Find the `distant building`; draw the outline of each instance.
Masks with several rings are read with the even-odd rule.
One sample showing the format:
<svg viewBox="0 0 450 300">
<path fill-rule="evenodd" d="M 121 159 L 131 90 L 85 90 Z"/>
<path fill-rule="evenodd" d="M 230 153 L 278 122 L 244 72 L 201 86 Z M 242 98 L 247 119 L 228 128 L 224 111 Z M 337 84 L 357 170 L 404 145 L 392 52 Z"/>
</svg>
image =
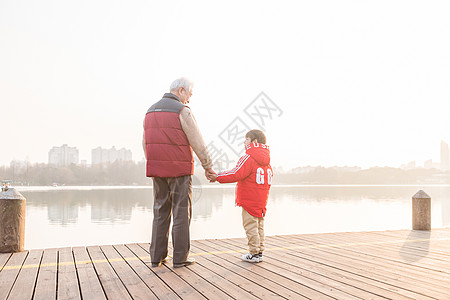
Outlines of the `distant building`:
<svg viewBox="0 0 450 300">
<path fill-rule="evenodd" d="M 292 173 L 297 174 L 308 174 L 312 173 L 318 169 L 320 167 L 309 166 L 305 166 L 307 167 L 297 167 L 292 169 Z"/>
<path fill-rule="evenodd" d="M 405 170 L 412 170 L 416 168 L 416 161 L 412 161 L 408 163 L 400 166 L 400 169 Z"/>
<path fill-rule="evenodd" d="M 66 144 L 65 144 L 60 147 L 56 147 L 56 146 L 49 150 L 48 158 L 48 162 L 50 165 L 57 166 L 68 166 L 71 164 L 78 164 L 79 160 L 79 152 L 77 148 L 75 147 L 70 147 Z"/>
<path fill-rule="evenodd" d="M 432 159 L 430 159 L 424 162 L 424 168 L 427 169 L 440 169 L 440 163 L 433 162 Z"/>
<path fill-rule="evenodd" d="M 361 168 L 356 166 L 344 166 L 342 167 L 338 166 L 335 166 L 331 167 L 331 169 L 336 171 L 343 172 L 357 172 L 361 171 Z"/>
<path fill-rule="evenodd" d="M 20 174 L 25 173 L 29 165 L 29 161 L 13 160 L 10 163 L 10 168 L 13 170 L 14 174 Z"/>
<path fill-rule="evenodd" d="M 320 166 L 307 166 L 305 167 L 298 167 L 291 170 L 292 173 L 297 174 L 308 174 L 318 171 L 316 170 L 326 169 L 333 170 L 338 172 L 347 173 L 357 172 L 361 170 L 361 168 L 356 166 L 333 166 L 328 168 Z"/>
<path fill-rule="evenodd" d="M 440 150 L 440 161 L 441 167 L 440 165 L 441 170 L 450 170 L 450 156 L 449 147 L 447 143 L 443 141 L 441 141 Z"/>
<path fill-rule="evenodd" d="M 110 149 L 104 149 L 100 147 L 94 148 L 91 152 L 92 164 L 100 164 L 113 163 L 116 161 L 131 161 L 132 159 L 132 151 L 124 148 L 117 150 L 114 146 Z"/>
</svg>

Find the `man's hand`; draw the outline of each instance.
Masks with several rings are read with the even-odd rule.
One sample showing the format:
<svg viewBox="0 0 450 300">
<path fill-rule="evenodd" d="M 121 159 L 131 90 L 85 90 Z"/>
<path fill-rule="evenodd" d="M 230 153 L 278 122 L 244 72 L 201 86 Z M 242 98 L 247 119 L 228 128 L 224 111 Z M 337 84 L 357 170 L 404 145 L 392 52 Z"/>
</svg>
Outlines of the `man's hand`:
<svg viewBox="0 0 450 300">
<path fill-rule="evenodd" d="M 212 175 L 211 175 L 209 179 L 210 181 L 210 183 L 212 183 L 216 182 L 217 176 L 218 175 L 214 174 Z"/>
<path fill-rule="evenodd" d="M 210 180 L 210 182 L 215 182 L 216 180 L 217 175 L 215 171 L 211 168 L 205 170 L 205 175 L 208 180 Z"/>
</svg>

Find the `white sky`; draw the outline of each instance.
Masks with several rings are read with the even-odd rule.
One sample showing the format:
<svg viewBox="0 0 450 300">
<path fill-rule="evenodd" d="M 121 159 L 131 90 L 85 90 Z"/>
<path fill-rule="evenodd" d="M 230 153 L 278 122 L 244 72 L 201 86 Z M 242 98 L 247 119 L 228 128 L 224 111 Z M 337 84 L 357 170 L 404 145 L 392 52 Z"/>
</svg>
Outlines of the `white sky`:
<svg viewBox="0 0 450 300">
<path fill-rule="evenodd" d="M 443 1 L 223 1 L 219 4 L 212 1 L 36 1 L 0 0 L 0 118 L 2 133 L 0 152 L 0 165 L 7 164 L 13 159 L 47 162 L 49 149 L 64 144 L 80 149 L 80 159 L 91 160 L 91 148 L 102 147 L 130 148 L 136 161 L 143 157 L 141 146 L 142 123 L 146 110 L 166 92 L 172 80 L 183 75 L 195 80 L 194 94 L 190 104 L 207 142 L 219 141 L 218 135 L 236 116 L 245 117 L 243 110 L 262 90 L 284 111 L 281 116 L 270 121 L 266 132 L 271 149 L 273 166 L 293 167 L 311 165 L 397 166 L 415 159 L 420 163 L 431 158 L 438 162 L 440 140 L 450 141 L 450 43 L 450 2 Z"/>
</svg>

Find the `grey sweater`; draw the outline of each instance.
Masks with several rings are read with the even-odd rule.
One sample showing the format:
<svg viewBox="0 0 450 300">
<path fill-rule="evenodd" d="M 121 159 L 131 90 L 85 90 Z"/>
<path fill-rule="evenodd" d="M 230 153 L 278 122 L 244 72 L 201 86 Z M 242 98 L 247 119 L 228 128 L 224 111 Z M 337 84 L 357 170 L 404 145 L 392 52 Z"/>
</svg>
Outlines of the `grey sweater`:
<svg viewBox="0 0 450 300">
<path fill-rule="evenodd" d="M 205 170 L 212 168 L 213 165 L 209 151 L 206 145 L 195 118 L 192 112 L 189 107 L 186 107 L 181 110 L 179 116 L 182 128 L 187 137 L 190 144 L 193 150 L 196 154 Z"/>
</svg>

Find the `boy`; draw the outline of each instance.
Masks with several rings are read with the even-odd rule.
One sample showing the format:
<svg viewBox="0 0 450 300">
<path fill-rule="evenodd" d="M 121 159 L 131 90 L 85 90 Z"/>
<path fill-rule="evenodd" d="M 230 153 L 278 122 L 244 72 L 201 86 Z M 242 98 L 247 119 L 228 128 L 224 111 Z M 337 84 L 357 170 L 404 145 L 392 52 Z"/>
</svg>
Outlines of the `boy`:
<svg viewBox="0 0 450 300">
<path fill-rule="evenodd" d="M 272 181 L 273 173 L 270 163 L 270 153 L 269 148 L 266 144 L 266 138 L 264 133 L 260 130 L 252 130 L 246 133 L 244 144 L 245 144 L 246 154 L 240 158 L 235 168 L 231 170 L 220 172 L 215 176 L 210 177 L 212 183 L 217 180 L 220 183 L 226 183 L 237 182 L 236 195 L 236 205 L 242 207 L 242 213 L 243 225 L 248 239 L 249 253 L 242 256 L 242 260 L 254 263 L 263 261 L 262 253 L 264 250 L 264 218 L 266 211 L 266 206 Z"/>
</svg>

